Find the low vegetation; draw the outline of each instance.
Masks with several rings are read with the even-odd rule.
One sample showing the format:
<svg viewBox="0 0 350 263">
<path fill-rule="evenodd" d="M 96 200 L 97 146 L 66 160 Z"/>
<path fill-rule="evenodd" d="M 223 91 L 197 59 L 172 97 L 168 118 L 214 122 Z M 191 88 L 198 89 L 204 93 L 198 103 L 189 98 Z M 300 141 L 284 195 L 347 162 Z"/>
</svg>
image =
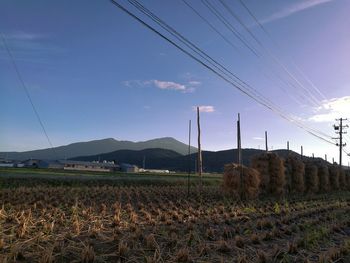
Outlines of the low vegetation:
<svg viewBox="0 0 350 263">
<path fill-rule="evenodd" d="M 283 198 L 272 198 L 268 194 L 253 201 L 241 201 L 236 197 L 225 194 L 222 190 L 223 178 L 217 175 L 205 177 L 203 191 L 196 187 L 198 178 L 193 177 L 189 195 L 186 183 L 188 177 L 179 175 L 175 180 L 150 176 L 126 185 L 115 176 L 107 179 L 103 176 L 81 175 L 75 177 L 71 175 L 39 175 L 31 174 L 23 181 L 24 174 L 11 175 L 3 172 L 0 176 L 3 185 L 0 191 L 0 262 L 336 262 L 349 262 L 350 244 L 350 193 L 346 191 L 332 191 L 326 194 L 287 195 Z M 252 199 L 259 191 L 259 173 L 255 169 L 228 165 L 225 170 L 238 179 L 241 171 L 250 178 L 243 182 L 244 189 L 254 189 Z M 69 178 L 75 182 L 69 185 Z M 92 185 L 88 177 L 97 185 Z"/>
</svg>

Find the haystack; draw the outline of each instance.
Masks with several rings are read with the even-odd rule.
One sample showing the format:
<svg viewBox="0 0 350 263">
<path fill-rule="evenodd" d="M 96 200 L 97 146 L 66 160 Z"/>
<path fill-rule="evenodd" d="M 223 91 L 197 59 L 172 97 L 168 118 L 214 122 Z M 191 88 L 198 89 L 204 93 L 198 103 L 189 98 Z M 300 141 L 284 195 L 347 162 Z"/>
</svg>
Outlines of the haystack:
<svg viewBox="0 0 350 263">
<path fill-rule="evenodd" d="M 339 167 L 339 187 L 340 189 L 345 190 L 347 187 L 346 177 L 344 169 L 343 169 Z"/>
<path fill-rule="evenodd" d="M 254 156 L 251 163 L 253 168 L 259 171 L 261 178 L 261 189 L 263 193 L 272 194 L 276 196 L 282 196 L 284 192 L 285 180 L 285 175 L 283 161 L 277 154 L 273 153 L 264 153 L 259 155 Z"/>
<path fill-rule="evenodd" d="M 346 170 L 345 175 L 346 173 L 346 180 L 347 186 L 347 190 L 350 190 L 350 170 L 348 170 L 350 169 Z"/>
<path fill-rule="evenodd" d="M 305 181 L 306 191 L 309 193 L 317 193 L 319 190 L 319 184 L 318 169 L 316 165 L 315 164 L 310 162 L 306 162 L 305 167 Z"/>
<path fill-rule="evenodd" d="M 335 165 L 330 165 L 329 168 L 329 176 L 331 188 L 333 190 L 339 190 L 339 167 Z"/>
<path fill-rule="evenodd" d="M 328 166 L 320 163 L 319 165 L 318 163 L 318 169 L 319 187 L 319 191 L 322 192 L 326 192 L 330 191 L 331 188 L 330 183 Z"/>
<path fill-rule="evenodd" d="M 260 176 L 258 171 L 254 169 L 232 163 L 225 165 L 224 169 L 223 184 L 223 188 L 226 193 L 231 195 L 237 198 L 239 198 L 242 192 L 242 198 L 247 199 L 253 199 L 257 198 L 259 194 Z M 243 189 L 241 189 L 241 174 L 242 172 L 243 183 L 242 185 Z"/>
<path fill-rule="evenodd" d="M 305 188 L 304 181 L 305 166 L 304 164 L 298 157 L 294 156 L 288 156 L 285 161 L 286 187 L 287 191 L 291 193 L 300 193 L 304 192 Z"/>
</svg>

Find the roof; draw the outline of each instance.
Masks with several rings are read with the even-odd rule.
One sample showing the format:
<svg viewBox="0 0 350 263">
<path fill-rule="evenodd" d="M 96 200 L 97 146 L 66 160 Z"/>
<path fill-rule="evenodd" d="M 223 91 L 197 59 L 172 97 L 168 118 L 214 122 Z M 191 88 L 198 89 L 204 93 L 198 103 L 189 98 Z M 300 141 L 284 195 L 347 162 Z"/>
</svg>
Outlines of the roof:
<svg viewBox="0 0 350 263">
<path fill-rule="evenodd" d="M 76 165 L 93 166 L 103 167 L 114 168 L 119 166 L 113 163 L 95 162 L 79 161 L 67 160 L 63 160 L 59 163 L 70 165 Z"/>
</svg>

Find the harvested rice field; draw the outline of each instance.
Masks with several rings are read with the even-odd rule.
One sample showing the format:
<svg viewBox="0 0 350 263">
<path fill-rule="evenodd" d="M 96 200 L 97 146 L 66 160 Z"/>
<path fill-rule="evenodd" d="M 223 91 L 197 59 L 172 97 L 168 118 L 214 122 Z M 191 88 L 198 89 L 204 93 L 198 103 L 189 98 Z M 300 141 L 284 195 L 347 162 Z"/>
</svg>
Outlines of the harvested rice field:
<svg viewBox="0 0 350 263">
<path fill-rule="evenodd" d="M 18 182 L 11 186 L 7 179 L 3 181 L 0 191 L 0 262 L 350 262 L 350 192 L 345 191 L 322 194 L 295 195 L 278 199 L 263 197 L 253 201 L 241 202 L 234 198 L 223 195 L 222 183 L 209 184 L 205 183 L 201 195 L 198 188 L 192 185 L 188 196 L 186 184 L 179 182 L 164 184 L 138 184 L 127 186 L 112 184 L 113 180 L 106 180 L 96 186 L 89 184 L 62 185 L 43 182 L 36 178 L 35 184 L 31 183 L 33 176 L 23 181 L 23 187 Z"/>
</svg>

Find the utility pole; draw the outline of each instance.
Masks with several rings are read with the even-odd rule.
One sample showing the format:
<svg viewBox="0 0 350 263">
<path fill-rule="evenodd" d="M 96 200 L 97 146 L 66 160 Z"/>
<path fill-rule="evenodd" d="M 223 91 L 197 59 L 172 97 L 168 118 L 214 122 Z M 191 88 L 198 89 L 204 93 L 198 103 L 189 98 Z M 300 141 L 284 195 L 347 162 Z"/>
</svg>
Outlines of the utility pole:
<svg viewBox="0 0 350 263">
<path fill-rule="evenodd" d="M 268 146 L 267 135 L 267 131 L 265 131 L 265 149 L 267 153 L 268 151 Z"/>
<path fill-rule="evenodd" d="M 187 165 L 189 165 L 188 170 L 189 168 L 188 173 L 188 197 L 190 193 L 190 182 L 191 166 L 191 120 L 189 120 L 189 133 L 188 150 L 188 160 L 189 164 Z"/>
<path fill-rule="evenodd" d="M 337 138 L 332 138 L 340 141 L 338 142 L 340 143 L 336 143 L 336 146 L 339 146 L 339 166 L 342 167 L 342 155 L 343 147 L 347 146 L 346 145 L 346 143 L 343 143 L 343 134 L 345 134 L 347 133 L 342 130 L 345 129 L 349 127 L 348 125 L 343 125 L 343 121 L 345 121 L 348 119 L 341 118 L 340 119 L 336 119 L 337 122 L 339 122 L 339 124 L 333 126 L 336 134 L 339 134 L 339 137 Z"/>
<path fill-rule="evenodd" d="M 199 107 L 197 107 L 197 119 L 198 137 L 198 161 L 197 165 L 198 169 L 198 173 L 200 178 L 200 194 L 202 194 L 202 160 L 201 143 L 201 137 L 200 122 L 200 118 Z"/>
<path fill-rule="evenodd" d="M 146 157 L 144 155 L 143 157 L 143 169 L 145 169 L 145 161 Z"/>
<path fill-rule="evenodd" d="M 325 154 L 325 160 L 327 163 L 327 154 Z"/>
</svg>

